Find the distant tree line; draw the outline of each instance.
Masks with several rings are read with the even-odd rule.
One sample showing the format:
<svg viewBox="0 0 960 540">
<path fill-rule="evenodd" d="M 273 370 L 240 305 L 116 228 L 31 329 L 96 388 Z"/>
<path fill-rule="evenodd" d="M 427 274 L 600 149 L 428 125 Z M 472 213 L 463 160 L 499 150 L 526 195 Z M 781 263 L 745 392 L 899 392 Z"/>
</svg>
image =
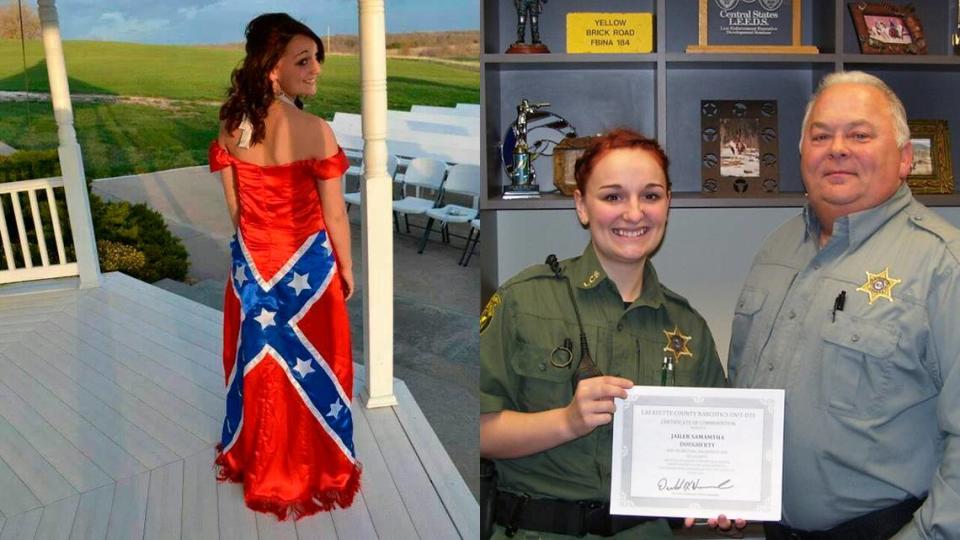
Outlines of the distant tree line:
<svg viewBox="0 0 960 540">
<path fill-rule="evenodd" d="M 21 39 L 21 13 L 17 0 L 11 0 L 4 5 L 0 5 L 0 39 Z M 39 16 L 33 4 L 33 0 L 22 0 L 22 10 L 23 34 L 26 39 L 39 39 L 41 35 L 41 29 Z"/>
<path fill-rule="evenodd" d="M 390 55 L 431 57 L 438 58 L 479 58 L 480 48 L 480 40 L 479 31 L 447 31 L 443 32 L 428 32 L 394 33 L 386 35 L 386 49 Z M 328 40 L 326 35 L 321 36 L 328 51 L 340 54 L 359 54 L 360 42 L 358 35 L 331 35 Z M 242 48 L 242 44 L 235 45 Z"/>
<path fill-rule="evenodd" d="M 479 44 L 480 38 L 478 31 L 449 31 L 445 32 L 421 32 L 390 34 L 386 35 L 386 48 L 389 54 L 398 54 L 403 56 L 446 57 L 479 57 L 480 48 Z"/>
</svg>

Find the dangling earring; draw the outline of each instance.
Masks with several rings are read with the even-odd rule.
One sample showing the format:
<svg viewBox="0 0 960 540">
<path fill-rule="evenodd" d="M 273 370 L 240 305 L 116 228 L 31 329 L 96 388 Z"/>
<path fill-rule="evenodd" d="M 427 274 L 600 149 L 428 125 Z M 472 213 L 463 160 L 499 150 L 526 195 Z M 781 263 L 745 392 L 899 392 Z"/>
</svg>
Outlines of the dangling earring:
<svg viewBox="0 0 960 540">
<path fill-rule="evenodd" d="M 296 106 L 295 101 L 290 98 L 283 90 L 278 81 L 274 80 L 273 83 L 273 90 L 274 98 L 282 102 L 292 105 Z"/>
</svg>

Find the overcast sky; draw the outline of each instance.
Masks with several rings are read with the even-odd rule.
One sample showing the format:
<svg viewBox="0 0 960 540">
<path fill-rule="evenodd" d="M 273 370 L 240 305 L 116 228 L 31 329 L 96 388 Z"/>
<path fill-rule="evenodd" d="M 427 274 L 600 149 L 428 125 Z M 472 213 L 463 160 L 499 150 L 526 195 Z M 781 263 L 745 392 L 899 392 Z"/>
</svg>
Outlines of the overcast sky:
<svg viewBox="0 0 960 540">
<path fill-rule="evenodd" d="M 57 0 L 56 4 L 60 17 L 63 39 L 88 39 L 153 43 L 180 43 L 184 44 L 242 42 L 245 24 L 256 15 L 269 11 L 284 11 L 305 23 L 320 35 L 333 34 L 358 34 L 358 4 L 355 0 Z M 386 7 L 386 32 L 479 30 L 479 0 L 384 0 Z"/>
</svg>

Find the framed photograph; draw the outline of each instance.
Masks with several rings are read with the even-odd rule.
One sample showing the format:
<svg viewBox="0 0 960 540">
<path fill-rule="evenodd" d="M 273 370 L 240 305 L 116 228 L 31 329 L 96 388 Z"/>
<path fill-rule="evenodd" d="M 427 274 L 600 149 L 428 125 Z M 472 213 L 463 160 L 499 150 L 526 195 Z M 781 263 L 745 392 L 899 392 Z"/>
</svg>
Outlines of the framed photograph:
<svg viewBox="0 0 960 540">
<path fill-rule="evenodd" d="M 773 101 L 747 101 L 705 100 L 701 103 L 701 162 L 702 192 L 710 194 L 756 196 L 770 195 L 779 193 L 777 102 Z"/>
<path fill-rule="evenodd" d="M 919 194 L 946 194 L 953 193 L 954 184 L 948 125 L 945 120 L 909 120 L 910 141 L 913 151 L 913 159 L 910 172 L 907 178 L 907 182 L 913 192 Z"/>
<path fill-rule="evenodd" d="M 848 4 L 856 31 L 861 52 L 865 54 L 927 54 L 927 45 L 919 19 L 915 15 L 914 7 L 909 4 L 901 6 L 889 3 L 870 3 L 861 1 Z"/>
<path fill-rule="evenodd" d="M 698 43 L 687 47 L 687 53 L 781 53 L 818 54 L 817 47 L 801 45 L 801 0 L 699 0 L 699 18 Z"/>
</svg>

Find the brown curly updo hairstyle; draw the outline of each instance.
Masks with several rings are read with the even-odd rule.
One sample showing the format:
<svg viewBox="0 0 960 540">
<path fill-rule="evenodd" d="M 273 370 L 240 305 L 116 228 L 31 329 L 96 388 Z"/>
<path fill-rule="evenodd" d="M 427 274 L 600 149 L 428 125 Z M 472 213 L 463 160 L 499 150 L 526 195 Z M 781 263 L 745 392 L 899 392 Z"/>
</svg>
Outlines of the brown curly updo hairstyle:
<svg viewBox="0 0 960 540">
<path fill-rule="evenodd" d="M 276 66 L 283 54 L 288 43 L 298 34 L 311 38 L 317 45 L 317 62 L 324 62 L 324 48 L 321 39 L 308 27 L 285 13 L 267 13 L 254 18 L 247 26 L 245 31 L 246 43 L 245 49 L 246 55 L 241 65 L 232 71 L 231 78 L 231 87 L 227 93 L 227 99 L 220 109 L 219 118 L 227 133 L 237 130 L 245 114 L 253 126 L 251 145 L 263 141 L 265 133 L 264 121 L 269 106 L 275 98 L 269 74 Z"/>
<path fill-rule="evenodd" d="M 610 151 L 618 149 L 638 149 L 648 151 L 659 165 L 665 175 L 667 191 L 671 189 L 672 184 L 669 175 L 669 159 L 658 142 L 630 129 L 624 128 L 616 128 L 600 136 L 596 137 L 592 145 L 576 160 L 574 168 L 574 175 L 578 189 L 581 194 L 585 194 L 586 184 L 597 163 Z"/>
</svg>

